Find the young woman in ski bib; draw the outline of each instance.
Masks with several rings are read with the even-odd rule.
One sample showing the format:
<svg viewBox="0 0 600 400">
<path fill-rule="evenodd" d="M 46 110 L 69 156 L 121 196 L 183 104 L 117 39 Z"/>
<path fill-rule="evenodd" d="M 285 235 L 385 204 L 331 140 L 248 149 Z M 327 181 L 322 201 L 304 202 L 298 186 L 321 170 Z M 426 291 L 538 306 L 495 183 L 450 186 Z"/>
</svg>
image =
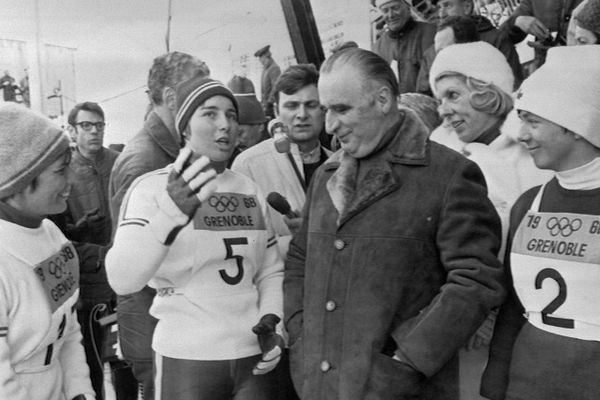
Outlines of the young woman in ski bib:
<svg viewBox="0 0 600 400">
<path fill-rule="evenodd" d="M 533 400 L 574 399 L 597 399 L 600 394 L 600 259 L 600 46 L 595 46 L 556 47 L 549 51 L 546 63 L 524 82 L 517 94 L 515 104 L 522 122 L 519 138 L 528 149 L 538 168 L 555 171 L 555 177 L 545 184 L 525 192 L 512 207 L 508 243 L 509 252 L 506 261 L 513 290 L 500 312 L 490 351 L 490 359 L 482 380 L 482 394 L 491 399 L 529 399 Z"/>
</svg>

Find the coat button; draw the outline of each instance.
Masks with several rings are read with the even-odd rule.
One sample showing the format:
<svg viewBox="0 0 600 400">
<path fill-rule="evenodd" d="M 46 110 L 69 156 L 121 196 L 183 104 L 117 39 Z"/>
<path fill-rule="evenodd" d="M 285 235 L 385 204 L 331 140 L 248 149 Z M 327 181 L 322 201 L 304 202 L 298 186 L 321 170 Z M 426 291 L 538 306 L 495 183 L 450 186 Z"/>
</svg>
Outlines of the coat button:
<svg viewBox="0 0 600 400">
<path fill-rule="evenodd" d="M 343 240 L 339 239 L 336 239 L 334 242 L 334 247 L 338 250 L 342 250 L 346 245 L 346 244 Z"/>
<path fill-rule="evenodd" d="M 327 361 L 322 361 L 320 365 L 320 368 L 322 372 L 326 372 L 330 370 L 331 368 L 331 366 L 329 362 Z"/>
<path fill-rule="evenodd" d="M 326 302 L 326 310 L 329 311 L 334 311 L 336 309 L 337 305 L 334 300 L 330 300 Z"/>
</svg>

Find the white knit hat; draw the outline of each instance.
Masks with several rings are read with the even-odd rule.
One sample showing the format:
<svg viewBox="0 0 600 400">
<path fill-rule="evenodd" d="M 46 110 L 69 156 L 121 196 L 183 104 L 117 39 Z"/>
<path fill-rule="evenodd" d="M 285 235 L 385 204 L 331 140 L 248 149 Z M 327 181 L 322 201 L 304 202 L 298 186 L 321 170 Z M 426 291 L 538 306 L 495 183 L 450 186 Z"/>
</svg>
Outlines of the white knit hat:
<svg viewBox="0 0 600 400">
<path fill-rule="evenodd" d="M 595 146 L 600 148 L 600 46 L 594 45 L 586 46 L 562 46 L 549 49 L 545 63 L 528 78 L 523 83 L 517 94 L 515 104 L 516 109 L 530 112 L 559 125 L 583 137 Z"/>
<path fill-rule="evenodd" d="M 21 191 L 27 187 L 31 181 L 69 149 L 69 137 L 46 117 L 32 111 L 24 106 L 13 103 L 6 103 L 0 107 L 0 198 L 4 198 Z"/>
<path fill-rule="evenodd" d="M 490 44 L 479 40 L 478 42 L 455 44 L 449 46 L 440 51 L 436 56 L 429 72 L 429 82 L 433 93 L 437 95 L 435 85 L 436 80 L 442 73 L 449 72 L 456 72 L 479 80 L 488 83 L 493 83 L 509 95 L 513 93 L 514 77 L 512 71 L 505 57 L 500 51 Z"/>
</svg>

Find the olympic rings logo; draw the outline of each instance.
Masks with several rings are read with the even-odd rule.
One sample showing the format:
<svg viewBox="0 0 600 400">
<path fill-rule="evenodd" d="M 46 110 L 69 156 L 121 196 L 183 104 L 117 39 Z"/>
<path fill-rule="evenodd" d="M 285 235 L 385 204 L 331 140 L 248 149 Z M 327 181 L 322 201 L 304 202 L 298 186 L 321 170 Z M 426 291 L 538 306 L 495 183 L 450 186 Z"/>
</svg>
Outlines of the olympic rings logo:
<svg viewBox="0 0 600 400">
<path fill-rule="evenodd" d="M 579 230 L 582 226 L 582 220 L 578 218 L 573 219 L 572 221 L 566 217 L 556 218 L 558 217 L 552 217 L 547 221 L 546 226 L 552 236 L 556 236 L 560 234 L 564 237 L 568 237 L 575 232 Z"/>
<path fill-rule="evenodd" d="M 235 212 L 239 206 L 239 202 L 237 198 L 233 196 L 214 196 L 214 195 L 209 198 L 208 204 L 219 212 L 222 213 L 226 211 Z"/>
</svg>

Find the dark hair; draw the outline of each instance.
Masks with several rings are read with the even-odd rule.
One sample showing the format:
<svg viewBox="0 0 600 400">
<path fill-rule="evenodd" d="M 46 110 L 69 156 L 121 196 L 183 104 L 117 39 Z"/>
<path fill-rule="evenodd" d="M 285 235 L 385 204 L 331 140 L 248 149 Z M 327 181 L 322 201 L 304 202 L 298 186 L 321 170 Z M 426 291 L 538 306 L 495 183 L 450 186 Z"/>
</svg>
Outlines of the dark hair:
<svg viewBox="0 0 600 400">
<path fill-rule="evenodd" d="M 334 53 L 352 48 L 359 48 L 358 44 L 354 41 L 347 41 L 337 45 L 333 48 L 331 50 L 332 53 Z"/>
<path fill-rule="evenodd" d="M 344 50 L 334 53 L 328 58 L 325 61 L 321 67 L 320 74 L 330 73 L 336 64 L 345 65 L 351 65 L 359 69 L 362 73 L 361 75 L 370 80 L 374 80 L 389 87 L 394 97 L 399 96 L 399 86 L 395 75 L 387 61 L 382 58 L 378 55 L 370 51 L 359 48 L 349 48 Z"/>
<path fill-rule="evenodd" d="M 104 121 L 105 117 L 103 109 L 95 102 L 84 102 L 82 103 L 77 103 L 74 107 L 70 112 L 68 116 L 68 124 L 74 127 L 76 126 L 78 113 L 83 110 L 83 111 L 87 111 L 98 115 Z"/>
<path fill-rule="evenodd" d="M 57 156 L 56 159 L 57 160 L 62 158 L 65 163 L 65 164 L 69 164 L 71 160 L 72 154 L 72 149 L 68 147 L 65 151 Z M 30 187 L 32 191 L 36 191 L 38 187 L 39 181 L 39 175 L 36 175 L 30 182 L 28 186 L 29 187 Z M 13 196 L 8 196 L 7 199 L 11 197 Z"/>
<path fill-rule="evenodd" d="M 449 27 L 453 30 L 456 44 L 463 43 L 467 43 L 479 41 L 480 37 L 474 20 L 469 16 L 448 16 L 439 23 L 437 28 L 437 32 Z"/>
<path fill-rule="evenodd" d="M 274 97 L 275 103 L 279 103 L 279 93 L 282 92 L 287 95 L 293 94 L 305 87 L 311 85 L 317 85 L 319 77 L 319 72 L 313 64 L 300 64 L 291 66 L 282 73 L 275 82 L 274 89 Z"/>
<path fill-rule="evenodd" d="M 162 93 L 163 89 L 168 87 L 174 89 L 177 84 L 184 80 L 200 77 L 209 77 L 210 71 L 206 63 L 195 57 L 188 54 L 175 51 L 156 57 L 149 72 L 147 86 L 150 99 L 154 105 L 162 105 Z"/>
</svg>

